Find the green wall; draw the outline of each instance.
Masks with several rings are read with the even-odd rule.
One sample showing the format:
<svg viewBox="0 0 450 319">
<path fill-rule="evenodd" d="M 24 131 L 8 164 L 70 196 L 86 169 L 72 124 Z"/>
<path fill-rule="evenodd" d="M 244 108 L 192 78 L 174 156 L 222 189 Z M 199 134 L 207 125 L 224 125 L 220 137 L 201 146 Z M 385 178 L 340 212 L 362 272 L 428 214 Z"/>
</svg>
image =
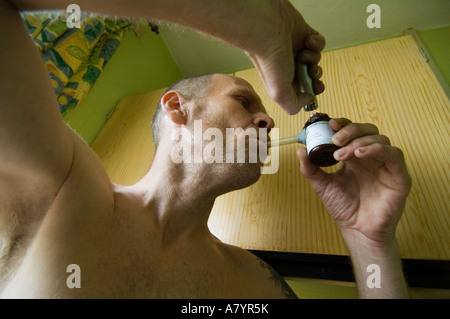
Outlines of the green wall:
<svg viewBox="0 0 450 319">
<path fill-rule="evenodd" d="M 123 97 L 166 87 L 183 76 L 182 75 L 161 37 L 154 33 L 147 27 L 143 36 L 138 38 L 133 30 L 126 31 L 119 47 L 94 85 L 86 99 L 77 107 L 67 110 L 63 117 L 66 123 L 90 145 L 92 144 L 105 123 L 109 114 Z"/>
<path fill-rule="evenodd" d="M 448 84 L 450 85 L 450 25 L 448 26 L 436 29 L 418 31 L 418 33 L 423 43 L 424 43 L 443 76 Z"/>
</svg>

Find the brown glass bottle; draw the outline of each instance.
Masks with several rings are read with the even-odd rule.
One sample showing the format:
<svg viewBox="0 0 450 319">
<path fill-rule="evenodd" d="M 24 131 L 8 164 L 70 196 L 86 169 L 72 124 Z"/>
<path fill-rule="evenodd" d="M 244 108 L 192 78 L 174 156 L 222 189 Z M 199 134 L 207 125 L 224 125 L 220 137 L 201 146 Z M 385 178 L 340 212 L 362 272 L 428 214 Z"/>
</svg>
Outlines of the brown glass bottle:
<svg viewBox="0 0 450 319">
<path fill-rule="evenodd" d="M 306 140 L 307 152 L 311 162 L 316 165 L 322 167 L 332 166 L 338 162 L 338 161 L 334 159 L 333 154 L 339 147 L 332 143 L 331 138 L 334 132 L 330 127 L 328 123 L 330 119 L 328 115 L 324 113 L 316 113 L 307 120 L 304 126 L 304 130 L 306 131 Z"/>
</svg>

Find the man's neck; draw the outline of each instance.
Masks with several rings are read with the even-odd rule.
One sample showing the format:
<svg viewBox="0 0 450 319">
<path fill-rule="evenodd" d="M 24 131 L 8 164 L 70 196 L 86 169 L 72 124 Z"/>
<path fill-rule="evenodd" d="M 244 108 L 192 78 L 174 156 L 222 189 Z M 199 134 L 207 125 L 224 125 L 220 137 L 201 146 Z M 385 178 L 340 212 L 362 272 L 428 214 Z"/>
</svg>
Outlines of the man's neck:
<svg viewBox="0 0 450 319">
<path fill-rule="evenodd" d="M 163 233 L 163 241 L 171 241 L 186 237 L 186 236 L 198 238 L 211 235 L 207 226 L 207 222 L 213 206 L 215 199 L 219 195 L 211 186 L 215 183 L 210 183 L 212 176 L 208 176 L 209 172 L 201 167 L 202 164 L 195 164 L 189 165 L 173 163 L 167 155 L 160 154 L 156 154 L 152 166 L 147 174 L 136 184 L 127 188 L 130 193 L 136 195 L 142 208 L 154 215 L 160 228 Z"/>
</svg>

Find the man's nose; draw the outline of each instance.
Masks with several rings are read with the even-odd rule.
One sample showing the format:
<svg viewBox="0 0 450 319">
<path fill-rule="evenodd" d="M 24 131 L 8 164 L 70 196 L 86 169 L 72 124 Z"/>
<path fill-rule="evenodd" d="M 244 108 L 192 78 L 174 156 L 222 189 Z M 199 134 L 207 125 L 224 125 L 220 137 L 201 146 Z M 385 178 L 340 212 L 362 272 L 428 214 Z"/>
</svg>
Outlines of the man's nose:
<svg viewBox="0 0 450 319">
<path fill-rule="evenodd" d="M 275 125 L 273 119 L 266 114 L 262 112 L 260 112 L 256 114 L 253 120 L 254 125 L 258 127 L 259 128 L 265 128 L 268 130 L 268 134 Z"/>
</svg>

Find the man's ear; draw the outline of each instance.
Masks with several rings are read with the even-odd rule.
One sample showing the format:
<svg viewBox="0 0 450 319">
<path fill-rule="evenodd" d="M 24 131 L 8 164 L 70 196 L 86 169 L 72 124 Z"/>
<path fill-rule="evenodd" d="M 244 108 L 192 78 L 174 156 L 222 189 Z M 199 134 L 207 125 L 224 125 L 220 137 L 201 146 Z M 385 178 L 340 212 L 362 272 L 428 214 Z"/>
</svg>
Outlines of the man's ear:
<svg viewBox="0 0 450 319">
<path fill-rule="evenodd" d="M 169 118 L 173 123 L 180 125 L 186 124 L 187 120 L 187 113 L 185 109 L 185 105 L 186 100 L 180 92 L 176 91 L 169 91 L 162 97 L 161 101 L 161 105 L 164 112 Z"/>
</svg>

